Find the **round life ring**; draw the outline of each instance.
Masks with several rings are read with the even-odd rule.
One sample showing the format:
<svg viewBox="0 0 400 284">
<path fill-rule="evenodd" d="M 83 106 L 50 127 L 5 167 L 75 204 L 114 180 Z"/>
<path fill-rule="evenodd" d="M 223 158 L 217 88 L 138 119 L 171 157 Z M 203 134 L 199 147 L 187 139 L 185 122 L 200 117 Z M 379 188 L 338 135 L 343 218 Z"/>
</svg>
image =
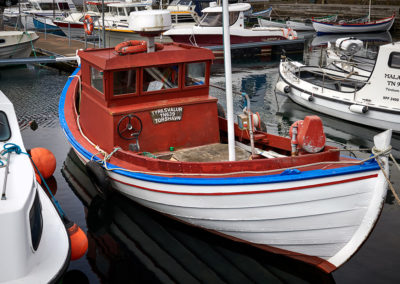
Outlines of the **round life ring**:
<svg viewBox="0 0 400 284">
<path fill-rule="evenodd" d="M 116 46 L 115 47 L 115 51 L 120 54 L 138 53 L 147 51 L 147 43 L 146 41 L 134 40 L 130 40 L 128 41 L 122 42 Z M 161 50 L 164 48 L 163 44 L 159 43 L 155 43 L 155 49 L 157 50 Z"/>
<path fill-rule="evenodd" d="M 93 20 L 90 15 L 86 14 L 88 15 L 85 15 L 83 23 L 84 24 L 84 28 L 85 32 L 87 35 L 91 35 L 93 31 L 94 26 L 93 21 Z"/>
</svg>

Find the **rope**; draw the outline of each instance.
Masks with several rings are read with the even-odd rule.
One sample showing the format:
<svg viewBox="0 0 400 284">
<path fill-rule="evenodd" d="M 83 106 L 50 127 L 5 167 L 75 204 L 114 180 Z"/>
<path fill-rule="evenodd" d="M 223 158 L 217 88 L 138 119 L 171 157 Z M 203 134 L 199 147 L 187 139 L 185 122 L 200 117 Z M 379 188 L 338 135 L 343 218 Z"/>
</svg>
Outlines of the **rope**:
<svg viewBox="0 0 400 284">
<path fill-rule="evenodd" d="M 13 152 L 19 155 L 20 154 L 24 154 L 28 156 L 31 162 L 35 168 L 47 190 L 51 197 L 51 199 L 55 205 L 57 210 L 61 216 L 62 217 L 66 216 L 58 202 L 55 198 L 47 184 L 34 162 L 30 154 L 21 150 L 20 146 L 17 145 L 13 143 L 7 143 L 3 145 L 3 149 L 1 152 L 2 157 L 8 153 L 13 153 Z"/>
<path fill-rule="evenodd" d="M 27 35 L 30 39 L 31 47 L 34 54 L 35 59 L 37 57 L 35 49 L 33 43 L 31 36 L 29 33 L 30 32 L 23 32 L 27 34 Z"/>
<path fill-rule="evenodd" d="M 376 159 L 377 162 L 388 184 L 390 189 L 396 200 L 398 205 L 400 205 L 400 199 L 393 186 L 389 178 L 384 170 L 382 165 L 380 159 Z M 389 154 L 394 161 L 398 168 L 398 165 L 396 161 L 395 161 L 392 155 L 386 151 L 380 151 L 373 147 L 372 152 L 373 154 L 378 153 L 380 156 L 382 152 L 384 154 L 382 155 Z M 389 147 L 390 149 L 392 148 L 390 147 Z M 390 153 L 390 150 L 389 151 Z"/>
</svg>

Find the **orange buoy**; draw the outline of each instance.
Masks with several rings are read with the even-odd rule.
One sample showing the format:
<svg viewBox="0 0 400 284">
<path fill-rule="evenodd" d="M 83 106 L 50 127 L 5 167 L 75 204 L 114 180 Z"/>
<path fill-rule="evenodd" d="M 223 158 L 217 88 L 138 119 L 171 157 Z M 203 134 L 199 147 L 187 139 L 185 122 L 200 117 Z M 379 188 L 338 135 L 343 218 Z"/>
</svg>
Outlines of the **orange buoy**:
<svg viewBox="0 0 400 284">
<path fill-rule="evenodd" d="M 86 235 L 81 229 L 81 228 L 74 223 L 70 222 L 66 224 L 66 227 L 69 235 L 71 246 L 71 254 L 70 258 L 71 260 L 75 260 L 81 258 L 86 252 L 88 248 L 88 240 Z"/>
<path fill-rule="evenodd" d="M 53 153 L 47 149 L 38 147 L 39 148 L 34 148 L 30 150 L 30 154 L 34 163 L 39 171 L 43 177 L 44 178 L 46 179 L 53 175 L 54 172 L 56 167 L 56 159 Z"/>
</svg>

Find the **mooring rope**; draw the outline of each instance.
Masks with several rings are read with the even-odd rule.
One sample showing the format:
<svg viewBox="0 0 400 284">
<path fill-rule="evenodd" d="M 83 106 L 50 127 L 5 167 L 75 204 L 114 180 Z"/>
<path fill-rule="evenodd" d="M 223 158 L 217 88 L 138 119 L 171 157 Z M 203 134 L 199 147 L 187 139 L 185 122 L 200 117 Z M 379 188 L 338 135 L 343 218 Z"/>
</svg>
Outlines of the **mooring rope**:
<svg viewBox="0 0 400 284">
<path fill-rule="evenodd" d="M 387 182 L 391 191 L 394 196 L 396 200 L 398 205 L 400 205 L 400 199 L 395 190 L 392 184 L 383 167 L 379 158 L 376 159 L 376 160 Z M 391 153 L 389 153 L 389 154 L 391 158 L 399 169 L 400 171 L 400 169 L 397 163 Z M 376 153 L 379 152 L 374 146 L 372 149 L 372 153 Z"/>
</svg>

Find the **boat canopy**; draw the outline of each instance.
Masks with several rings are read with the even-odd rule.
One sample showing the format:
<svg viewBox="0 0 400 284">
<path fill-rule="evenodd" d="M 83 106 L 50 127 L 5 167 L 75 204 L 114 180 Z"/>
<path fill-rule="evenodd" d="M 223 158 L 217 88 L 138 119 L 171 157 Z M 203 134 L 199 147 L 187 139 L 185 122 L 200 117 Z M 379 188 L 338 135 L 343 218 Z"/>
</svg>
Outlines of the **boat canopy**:
<svg viewBox="0 0 400 284">
<path fill-rule="evenodd" d="M 227 7 L 229 8 L 229 12 L 242 12 L 247 11 L 251 9 L 251 5 L 247 3 L 234 3 L 236 4 L 231 4 Z M 212 7 L 208 7 L 202 10 L 202 13 L 222 13 L 222 6 L 216 6 Z"/>
</svg>

